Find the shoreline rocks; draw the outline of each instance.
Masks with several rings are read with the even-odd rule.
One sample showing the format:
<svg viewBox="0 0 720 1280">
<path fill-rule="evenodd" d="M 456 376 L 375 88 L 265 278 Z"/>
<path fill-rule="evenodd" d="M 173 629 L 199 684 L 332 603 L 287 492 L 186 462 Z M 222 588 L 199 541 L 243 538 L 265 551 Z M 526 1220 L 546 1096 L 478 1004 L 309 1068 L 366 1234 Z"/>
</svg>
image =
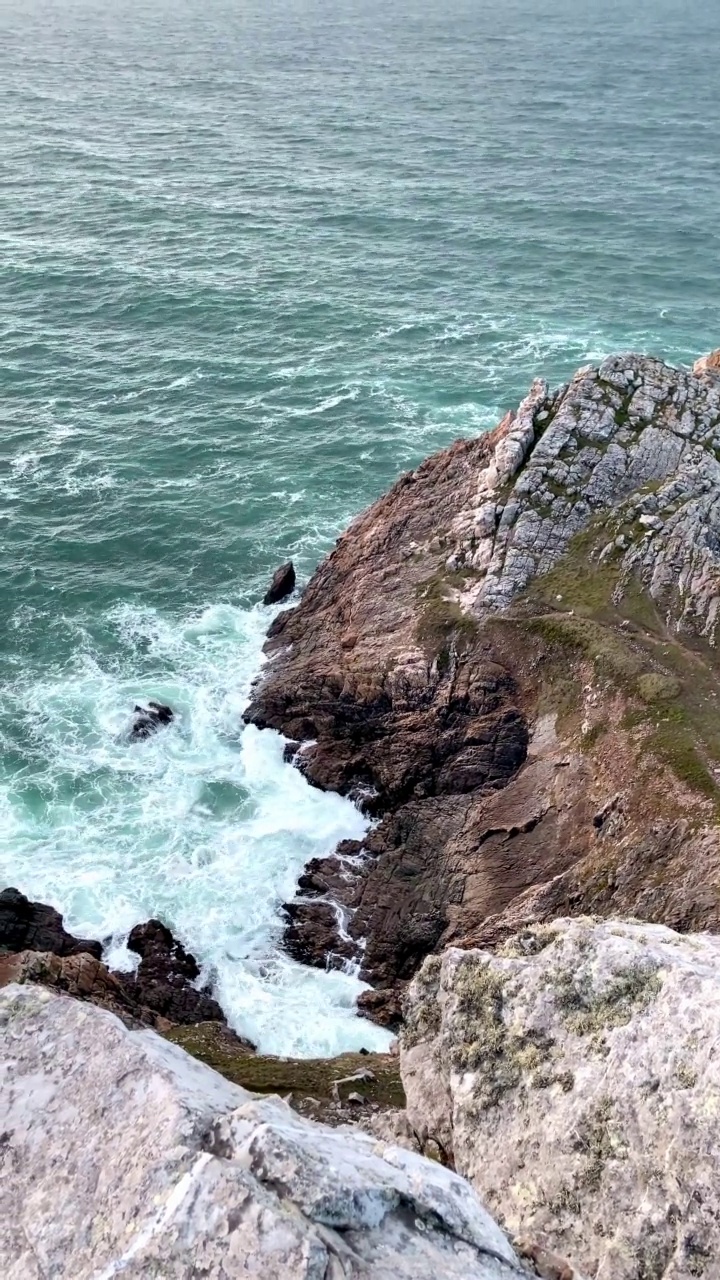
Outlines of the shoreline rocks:
<svg viewBox="0 0 720 1280">
<path fill-rule="evenodd" d="M 269 587 L 263 599 L 263 605 L 268 606 L 279 603 L 291 595 L 295 588 L 296 582 L 296 575 L 293 562 L 289 561 L 281 566 L 275 571 Z"/>
<path fill-rule="evenodd" d="M 298 606 L 277 616 L 268 632 L 266 664 L 246 714 L 248 722 L 277 729 L 295 742 L 294 759 L 312 784 L 350 796 L 379 822 L 360 845 L 309 863 L 288 911 L 287 948 L 307 962 L 323 965 L 353 949 L 364 978 L 383 991 L 400 993 L 427 954 L 452 944 L 494 945 L 526 922 L 569 913 L 633 914 L 686 929 L 720 928 L 720 744 L 712 716 L 720 691 L 716 649 L 720 570 L 720 383 L 633 353 L 579 371 L 568 385 L 552 392 L 540 379 L 493 433 L 454 445 L 422 463 L 351 524 L 311 580 Z"/>
</svg>

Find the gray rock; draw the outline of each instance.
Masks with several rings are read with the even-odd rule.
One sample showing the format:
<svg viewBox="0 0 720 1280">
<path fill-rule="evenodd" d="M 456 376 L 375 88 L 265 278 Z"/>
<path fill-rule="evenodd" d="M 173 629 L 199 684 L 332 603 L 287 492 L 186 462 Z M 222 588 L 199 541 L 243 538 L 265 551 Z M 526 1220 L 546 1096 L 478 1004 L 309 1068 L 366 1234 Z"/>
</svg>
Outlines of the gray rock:
<svg viewBox="0 0 720 1280">
<path fill-rule="evenodd" d="M 401 1056 L 409 1122 L 423 1148 L 432 1139 L 454 1154 L 456 1165 L 512 1233 L 540 1240 L 599 1280 L 687 1280 L 695 1276 L 718 1280 L 720 1270 L 720 938 L 708 934 L 682 936 L 663 926 L 580 919 L 530 927 L 506 942 L 497 954 L 453 949 L 427 961 L 411 986 Z"/>
<path fill-rule="evenodd" d="M 416 1154 L 353 1129 L 335 1130 L 303 1120 L 277 1098 L 257 1099 L 149 1031 L 130 1031 L 111 1013 L 38 988 L 11 986 L 0 991 L 0 1164 L 0 1272 L 6 1280 L 112 1280 L 116 1277 L 225 1280 L 246 1275 L 269 1280 L 404 1280 L 511 1280 L 526 1275 L 506 1238 L 464 1180 Z"/>
</svg>

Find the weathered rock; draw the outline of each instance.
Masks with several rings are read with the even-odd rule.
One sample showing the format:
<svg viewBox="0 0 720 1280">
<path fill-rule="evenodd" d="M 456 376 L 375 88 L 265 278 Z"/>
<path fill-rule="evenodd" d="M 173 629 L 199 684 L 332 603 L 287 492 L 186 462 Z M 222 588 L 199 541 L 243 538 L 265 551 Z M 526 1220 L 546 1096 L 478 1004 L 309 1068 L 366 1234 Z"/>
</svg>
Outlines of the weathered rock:
<svg viewBox="0 0 720 1280">
<path fill-rule="evenodd" d="M 352 940 L 366 979 L 386 988 L 407 980 L 427 953 L 459 940 L 490 944 L 527 922 L 556 912 L 630 913 L 685 928 L 720 928 L 720 741 L 713 712 L 720 694 L 716 639 L 720 584 L 720 382 L 632 354 L 581 371 L 554 393 L 541 381 L 491 435 L 459 443 L 423 463 L 352 524 L 312 579 L 299 606 L 279 616 L 269 630 L 267 663 L 246 717 L 304 744 L 295 758 L 312 783 L 355 797 L 379 822 L 360 848 L 311 863 L 302 878 L 288 943 L 295 947 L 301 921 L 303 959 L 320 964 Z"/>
<path fill-rule="evenodd" d="M 697 360 L 693 366 L 693 374 L 697 376 L 705 374 L 712 376 L 720 376 L 720 349 L 717 349 Z"/>
<path fill-rule="evenodd" d="M 123 987 L 136 1002 L 174 1023 L 181 1024 L 211 1021 L 226 1021 L 222 1009 L 206 988 L 198 989 L 195 984 L 201 973 L 200 967 L 195 959 L 173 936 L 169 929 L 156 919 L 134 927 L 128 938 L 128 948 L 141 956 L 141 962 L 135 973 L 122 975 Z"/>
<path fill-rule="evenodd" d="M 53 953 L 59 956 L 65 956 L 85 951 L 99 959 L 103 953 L 100 941 L 75 938 L 64 929 L 62 917 L 55 909 L 48 905 L 31 901 L 16 889 L 7 887 L 0 894 L 0 951 L 19 952 L 29 950 Z"/>
<path fill-rule="evenodd" d="M 130 737 L 136 740 L 143 740 L 151 736 L 161 728 L 170 724 L 174 719 L 174 713 L 168 705 L 162 704 L 154 700 L 150 700 L 146 708 L 137 704 L 134 708 Z"/>
<path fill-rule="evenodd" d="M 292 594 L 296 584 L 296 575 L 293 563 L 289 561 L 278 568 L 274 574 L 270 586 L 263 599 L 263 604 L 269 606 L 280 602 Z"/>
<path fill-rule="evenodd" d="M 369 989 L 360 994 L 357 1003 L 358 1013 L 362 1016 L 366 1017 L 379 1025 L 395 1031 L 399 1028 L 402 1022 L 402 1004 L 400 994 L 394 989 L 377 990 Z"/>
<path fill-rule="evenodd" d="M 0 1267 L 7 1280 L 43 1280 L 48 1276 L 87 1280 L 169 1278 L 257 1276 L 258 1280 L 403 1279 L 511 1280 L 526 1275 L 508 1242 L 464 1180 L 415 1154 L 356 1131 L 333 1130 L 296 1117 L 279 1099 L 255 1099 L 149 1031 L 128 1031 L 113 1015 L 36 987 L 10 987 L 0 993 L 0 1054 L 5 1070 L 0 1102 L 2 1178 L 0 1182 Z"/>
<path fill-rule="evenodd" d="M 454 950 L 428 960 L 410 986 L 401 1058 L 410 1125 L 424 1142 L 434 1138 L 454 1155 L 455 1167 L 469 1179 L 509 1231 L 573 1261 L 596 1280 L 685 1280 L 720 1276 L 720 1062 L 716 1049 L 720 1032 L 720 938 L 706 935 L 681 936 L 662 926 L 566 919 L 528 929 L 507 940 L 498 953 Z"/>
<path fill-rule="evenodd" d="M 80 999 L 87 999 L 124 1017 L 130 1016 L 138 1021 L 149 1021 L 128 997 L 119 978 L 112 974 L 102 962 L 88 952 L 79 952 L 64 956 L 46 952 L 24 951 L 17 953 L 0 954 L 0 987 L 25 982 L 34 982 L 66 992 Z"/>
</svg>

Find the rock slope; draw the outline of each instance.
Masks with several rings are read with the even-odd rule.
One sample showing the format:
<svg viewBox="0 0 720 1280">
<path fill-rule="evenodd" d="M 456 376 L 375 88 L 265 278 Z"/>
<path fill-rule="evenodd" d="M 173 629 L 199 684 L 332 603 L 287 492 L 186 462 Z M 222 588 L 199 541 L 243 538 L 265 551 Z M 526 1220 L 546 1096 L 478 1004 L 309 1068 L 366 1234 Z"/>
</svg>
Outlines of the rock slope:
<svg viewBox="0 0 720 1280">
<path fill-rule="evenodd" d="M 285 944 L 298 958 L 317 965 L 359 958 L 365 977 L 388 994 L 386 1004 L 376 995 L 370 1015 L 396 1019 L 396 994 L 426 954 L 454 942 L 491 946 L 525 922 L 571 913 L 632 914 L 683 929 L 720 927 L 720 735 L 716 711 L 720 690 L 716 649 L 720 577 L 720 380 L 711 362 L 693 373 L 629 354 L 583 370 L 556 392 L 538 380 L 522 405 L 486 437 L 460 442 L 425 462 L 352 524 L 314 576 L 297 608 L 278 615 L 268 636 L 268 662 L 247 713 L 249 721 L 278 729 L 295 742 L 295 760 L 314 784 L 354 796 L 379 821 L 363 844 L 344 843 L 331 857 L 309 863 L 289 910 Z"/>
<path fill-rule="evenodd" d="M 452 949 L 428 960 L 409 988 L 401 1064 L 411 1124 L 453 1154 L 456 1165 L 513 1234 L 526 1232 L 564 1254 L 596 1280 L 716 1280 L 720 1275 L 720 1060 L 716 1051 L 720 1029 L 720 938 L 707 935 L 682 936 L 662 926 L 582 919 L 531 927 L 508 940 L 496 953 Z"/>
<path fill-rule="evenodd" d="M 8 987 L 0 992 L 0 1040 L 4 1082 L 0 1097 L 0 1269 L 6 1280 L 109 1280 L 113 1277 L 226 1280 L 251 1275 L 261 1280 L 367 1280 L 436 1280 L 437 1276 L 467 1280 L 519 1280 L 527 1274 L 505 1237 L 465 1181 L 435 1163 L 356 1131 L 334 1130 L 302 1120 L 278 1099 L 257 1100 L 148 1030 L 130 1032 L 113 1014 L 37 987 Z"/>
</svg>

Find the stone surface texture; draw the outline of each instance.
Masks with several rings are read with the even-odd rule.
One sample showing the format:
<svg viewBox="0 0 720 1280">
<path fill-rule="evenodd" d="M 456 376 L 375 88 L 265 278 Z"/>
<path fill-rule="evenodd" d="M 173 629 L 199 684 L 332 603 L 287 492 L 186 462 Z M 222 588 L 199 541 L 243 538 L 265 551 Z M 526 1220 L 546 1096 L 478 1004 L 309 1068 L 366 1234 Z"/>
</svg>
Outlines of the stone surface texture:
<svg viewBox="0 0 720 1280">
<path fill-rule="evenodd" d="M 511 938 L 495 953 L 450 949 L 441 957 L 430 957 L 409 987 L 401 1060 L 411 1128 L 453 1154 L 456 1165 L 515 1237 L 526 1235 L 573 1262 L 596 1280 L 716 1280 L 720 1275 L 720 1056 L 720 938 L 709 935 L 682 936 L 662 926 L 580 918 L 531 927 Z"/>
<path fill-rule="evenodd" d="M 0 1094 L 0 1266 L 4 1280 L 128 1280 L 253 1277 L 269 1280 L 368 1280 L 435 1280 L 438 1276 L 468 1280 L 511 1280 L 527 1274 L 505 1237 L 466 1182 L 434 1162 L 369 1135 L 312 1124 L 293 1114 L 280 1099 L 256 1099 L 149 1031 L 130 1031 L 108 1012 L 37 987 L 10 987 L 0 992 L 0 1033 L 3 1082 Z"/>
<path fill-rule="evenodd" d="M 373 986 L 400 991 L 426 954 L 455 942 L 489 946 L 527 921 L 572 913 L 631 914 L 684 929 L 720 928 L 720 844 L 718 834 L 720 747 L 710 713 L 720 692 L 716 652 L 720 590 L 720 383 L 705 367 L 696 374 L 632 353 L 583 369 L 557 391 L 538 379 L 522 404 L 489 435 L 461 442 L 425 461 L 351 524 L 309 584 L 298 607 L 279 614 L 268 633 L 268 657 L 246 718 L 292 738 L 294 762 L 314 784 L 350 795 L 379 820 L 363 843 L 344 842 L 332 856 L 310 862 L 288 909 L 287 948 L 305 963 L 341 965 L 354 955 Z"/>
</svg>

